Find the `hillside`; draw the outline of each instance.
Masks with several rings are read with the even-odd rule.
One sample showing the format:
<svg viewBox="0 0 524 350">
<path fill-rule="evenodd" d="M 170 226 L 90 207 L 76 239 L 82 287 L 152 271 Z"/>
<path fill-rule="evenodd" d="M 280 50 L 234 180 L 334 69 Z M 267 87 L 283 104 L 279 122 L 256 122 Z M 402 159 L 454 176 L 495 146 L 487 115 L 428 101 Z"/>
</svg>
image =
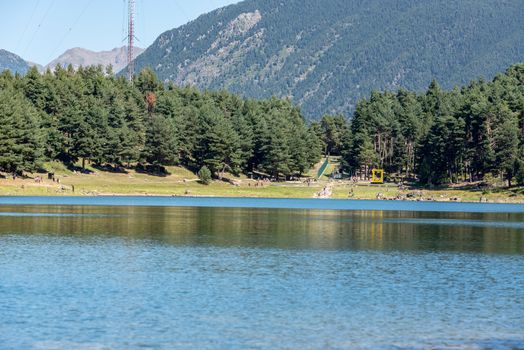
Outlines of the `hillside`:
<svg viewBox="0 0 524 350">
<path fill-rule="evenodd" d="M 6 70 L 10 70 L 14 73 L 19 72 L 17 73 L 25 74 L 29 68 L 29 64 L 17 55 L 6 50 L 0 49 L 0 72 Z"/>
<path fill-rule="evenodd" d="M 117 72 L 126 66 L 127 51 L 126 47 L 121 47 L 119 48 L 115 48 L 109 51 L 105 51 L 97 52 L 81 48 L 75 48 L 67 50 L 57 58 L 49 63 L 45 68 L 49 68 L 53 69 L 56 65 L 60 65 L 64 68 L 70 64 L 74 67 L 97 65 L 108 66 L 110 63 L 113 67 L 113 71 Z M 141 54 L 144 50 L 140 48 L 134 48 L 134 56 L 136 57 Z"/>
<path fill-rule="evenodd" d="M 358 98 L 367 97 L 372 89 L 396 89 L 400 87 L 418 91 L 424 90 L 435 77 L 446 89 L 482 76 L 488 78 L 512 64 L 524 61 L 524 28 L 521 24 L 524 1 L 467 0 L 456 2 L 433 0 L 362 1 L 356 0 L 248 0 L 206 14 L 183 26 L 163 33 L 136 61 L 136 68 L 151 66 L 162 80 L 169 80 L 181 85 L 189 84 L 208 89 L 226 89 L 251 97 L 288 96 L 301 106 L 307 117 L 318 117 L 325 113 L 352 113 Z"/>
</svg>

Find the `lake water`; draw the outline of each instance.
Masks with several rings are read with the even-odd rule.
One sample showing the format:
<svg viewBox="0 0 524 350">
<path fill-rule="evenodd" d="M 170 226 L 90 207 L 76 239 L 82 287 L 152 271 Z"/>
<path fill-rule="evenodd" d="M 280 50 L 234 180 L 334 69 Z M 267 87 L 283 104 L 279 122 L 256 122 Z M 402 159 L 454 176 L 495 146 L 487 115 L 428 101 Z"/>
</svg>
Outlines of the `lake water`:
<svg viewBox="0 0 524 350">
<path fill-rule="evenodd" d="M 0 201 L 0 349 L 385 349 L 524 349 L 524 206 L 441 203 L 411 203 L 364 201 L 325 201 L 158 198 L 88 198 L 2 197 Z"/>
</svg>

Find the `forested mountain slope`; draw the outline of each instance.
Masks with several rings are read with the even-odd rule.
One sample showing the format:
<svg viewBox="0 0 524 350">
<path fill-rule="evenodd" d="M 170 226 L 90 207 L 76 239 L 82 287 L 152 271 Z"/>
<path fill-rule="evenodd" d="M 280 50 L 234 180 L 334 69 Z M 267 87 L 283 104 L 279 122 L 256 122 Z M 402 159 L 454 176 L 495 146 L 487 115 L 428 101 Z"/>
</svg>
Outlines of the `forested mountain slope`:
<svg viewBox="0 0 524 350">
<path fill-rule="evenodd" d="M 25 74 L 29 68 L 29 64 L 17 55 L 6 50 L 0 49 L 0 72 L 6 70 L 10 70 L 14 73 L 18 73 Z"/>
<path fill-rule="evenodd" d="M 251 97 L 288 96 L 301 106 L 307 117 L 318 117 L 325 113 L 344 113 L 348 115 L 354 110 L 357 100 L 368 95 L 371 90 L 396 89 L 400 87 L 418 91 L 426 89 L 432 79 L 437 79 L 445 89 L 482 76 L 488 78 L 512 64 L 524 61 L 524 28 L 522 24 L 524 1 L 464 0 L 455 2 L 439 0 L 367 0 L 248 0 L 204 15 L 186 25 L 163 33 L 136 61 L 136 68 L 150 66 L 162 80 L 169 80 L 181 85 L 191 84 L 208 89 L 226 89 Z"/>
</svg>

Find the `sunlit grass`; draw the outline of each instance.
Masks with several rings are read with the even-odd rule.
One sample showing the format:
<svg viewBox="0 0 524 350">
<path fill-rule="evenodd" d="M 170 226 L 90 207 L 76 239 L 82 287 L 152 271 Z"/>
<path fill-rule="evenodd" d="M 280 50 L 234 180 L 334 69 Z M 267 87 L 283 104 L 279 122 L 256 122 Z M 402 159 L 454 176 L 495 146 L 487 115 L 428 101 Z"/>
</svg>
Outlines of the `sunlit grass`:
<svg viewBox="0 0 524 350">
<path fill-rule="evenodd" d="M 198 182 L 196 175 L 182 167 L 167 167 L 168 175 L 164 176 L 155 176 L 130 170 L 123 173 L 101 171 L 88 167 L 93 172 L 88 174 L 70 170 L 58 162 L 46 163 L 46 169 L 54 173 L 59 182 L 53 182 L 43 175 L 43 183 L 36 183 L 33 175 L 29 174 L 29 178 L 14 180 L 10 178 L 0 179 L 0 195 L 27 196 L 62 195 L 142 195 L 252 197 L 283 198 L 314 198 L 316 193 L 329 183 L 332 188 L 332 198 L 339 199 L 391 199 L 399 197 L 405 197 L 409 193 L 413 195 L 413 199 L 448 201 L 455 199 L 462 201 L 479 202 L 482 196 L 490 202 L 524 202 L 524 189 L 515 189 L 511 191 L 504 189 L 488 191 L 457 189 L 453 188 L 429 189 L 410 189 L 400 190 L 395 184 L 374 185 L 367 183 L 361 183 L 353 185 L 346 181 L 329 182 L 325 179 L 308 185 L 300 182 L 272 183 L 259 183 L 244 176 L 234 178 L 238 186 L 233 185 L 224 181 L 215 180 L 209 185 L 204 185 Z M 233 175 L 227 174 L 228 179 Z"/>
</svg>

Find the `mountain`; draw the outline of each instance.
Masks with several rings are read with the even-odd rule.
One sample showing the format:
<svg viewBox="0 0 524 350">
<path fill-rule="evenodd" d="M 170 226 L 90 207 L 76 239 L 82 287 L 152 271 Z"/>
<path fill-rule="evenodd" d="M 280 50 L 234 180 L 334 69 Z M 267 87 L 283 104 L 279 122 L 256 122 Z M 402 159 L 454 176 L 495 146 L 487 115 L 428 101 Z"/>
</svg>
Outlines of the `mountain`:
<svg viewBox="0 0 524 350">
<path fill-rule="evenodd" d="M 0 72 L 6 70 L 10 70 L 15 73 L 25 74 L 29 68 L 29 64 L 17 55 L 6 50 L 0 49 Z"/>
<path fill-rule="evenodd" d="M 524 1 L 465 0 L 457 1 L 433 0 L 284 0 L 247 0 L 206 14 L 183 26 L 163 33 L 135 62 L 135 68 L 151 67 L 162 80 L 174 82 L 179 85 L 192 84 L 204 89 L 226 89 L 249 97 L 288 96 L 301 106 L 307 117 L 318 117 L 325 113 L 352 113 L 358 99 L 368 96 L 371 90 L 397 89 L 401 87 L 422 92 L 434 78 L 446 89 L 482 76 L 488 78 L 512 64 L 524 61 L 524 27 L 522 23 Z"/>
<path fill-rule="evenodd" d="M 45 70 L 44 66 L 41 65 L 37 63 L 29 61 L 26 61 L 29 66 L 30 67 L 34 67 L 32 66 L 36 67 L 37 70 L 42 73 L 42 72 L 46 71 Z"/>
<path fill-rule="evenodd" d="M 126 66 L 127 56 L 127 47 L 114 48 L 110 51 L 106 51 L 96 52 L 81 48 L 74 48 L 66 51 L 56 59 L 49 63 L 45 68 L 49 68 L 53 69 L 56 65 L 61 65 L 62 67 L 66 67 L 70 64 L 75 68 L 82 66 L 100 65 L 107 66 L 111 64 L 115 73 L 119 71 Z M 136 47 L 134 49 L 134 57 L 136 57 L 142 53 L 144 49 Z"/>
</svg>

